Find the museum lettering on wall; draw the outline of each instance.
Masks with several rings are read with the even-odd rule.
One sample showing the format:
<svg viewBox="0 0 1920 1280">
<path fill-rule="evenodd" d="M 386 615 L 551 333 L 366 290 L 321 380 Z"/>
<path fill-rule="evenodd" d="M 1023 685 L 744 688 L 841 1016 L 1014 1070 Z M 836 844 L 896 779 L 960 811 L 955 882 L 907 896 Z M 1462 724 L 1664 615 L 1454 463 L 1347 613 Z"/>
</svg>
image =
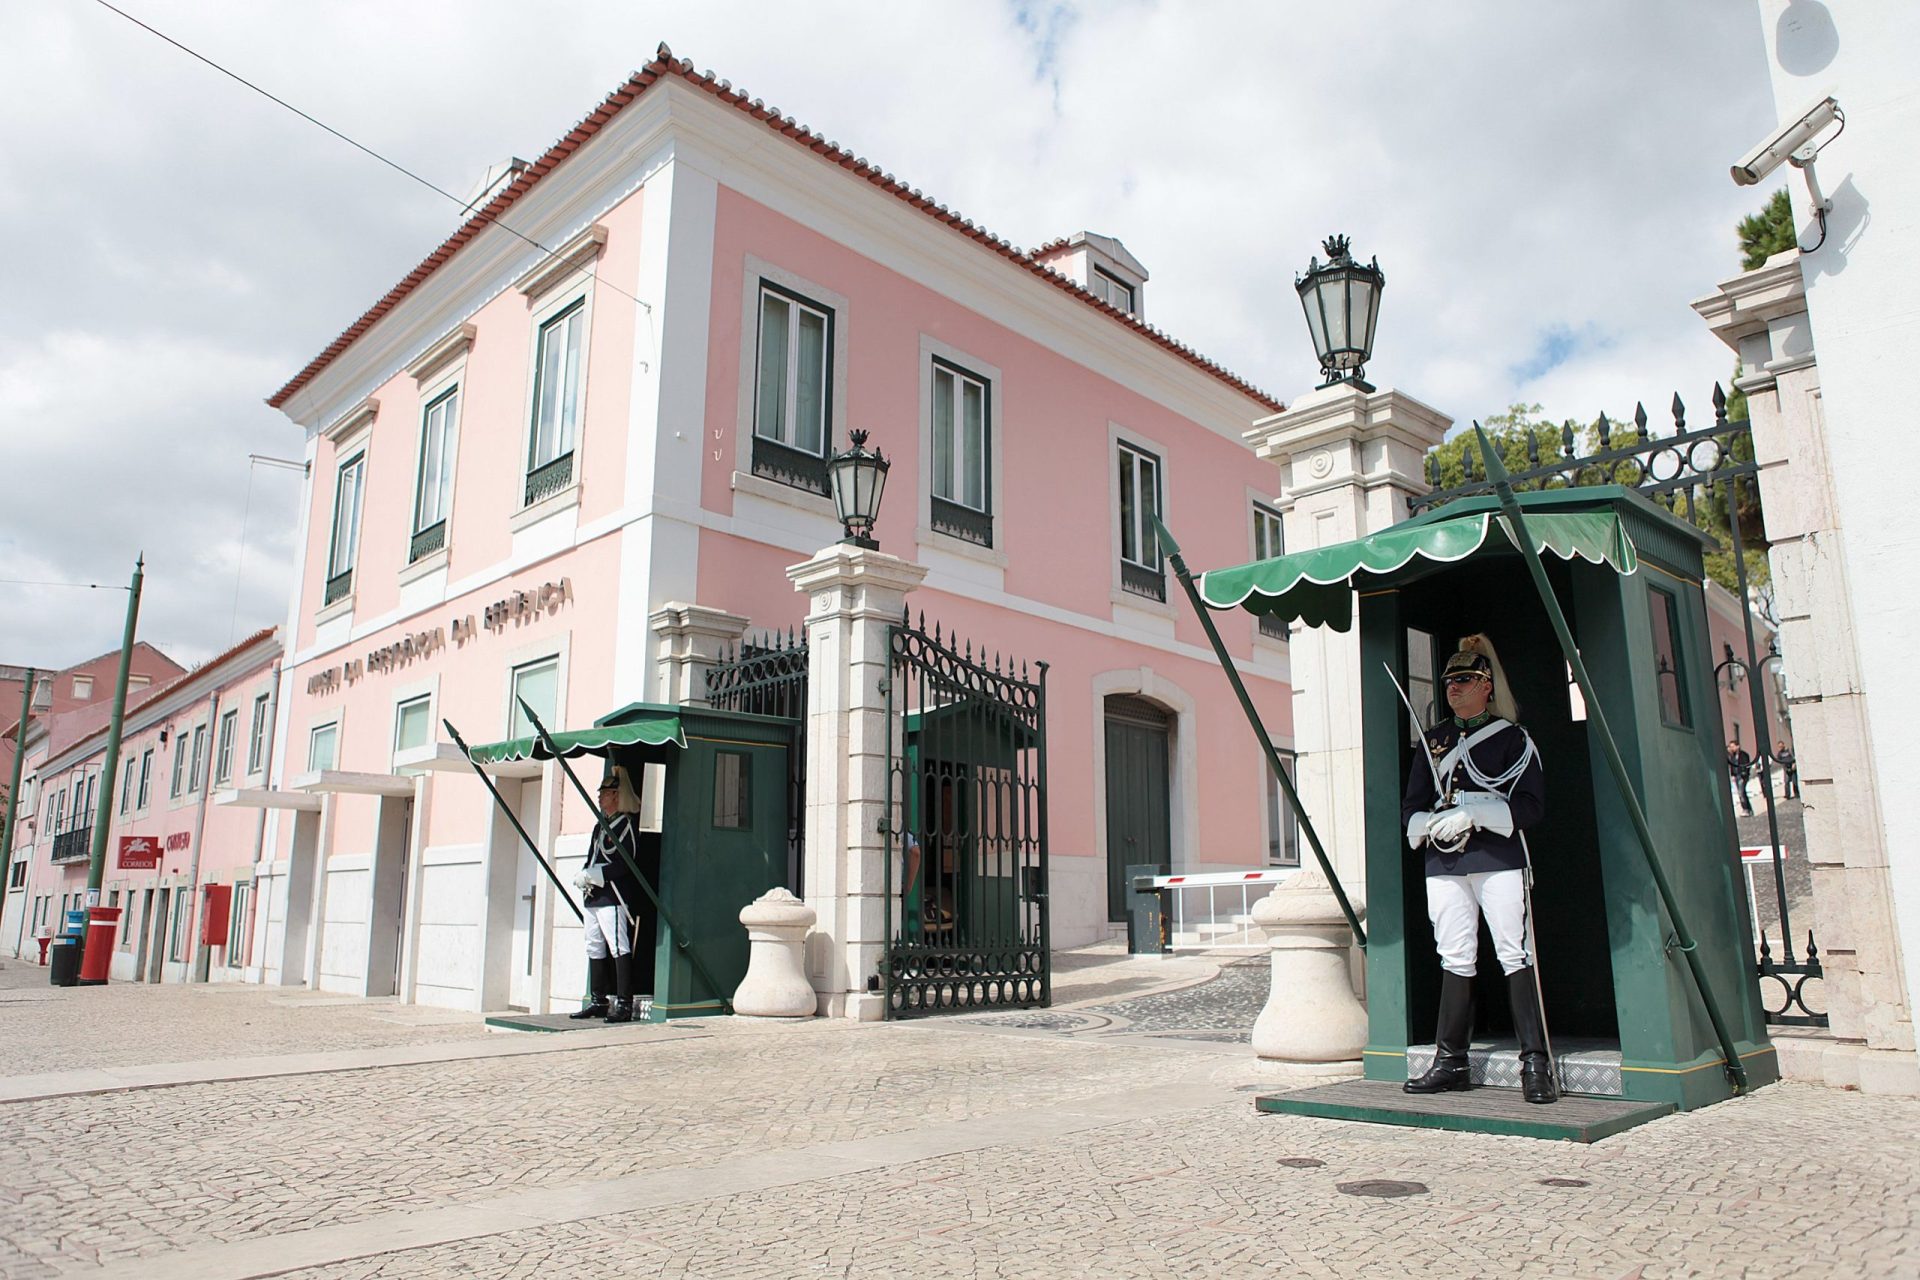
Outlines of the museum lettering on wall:
<svg viewBox="0 0 1920 1280">
<path fill-rule="evenodd" d="M 369 652 L 362 658 L 351 659 L 308 675 L 306 690 L 310 696 L 327 696 L 366 677 L 366 673 L 388 674 L 443 654 L 450 638 L 455 647 L 464 648 L 484 631 L 498 634 L 554 614 L 574 601 L 571 578 L 563 578 L 514 592 L 482 609 L 478 623 L 472 613 L 454 617 L 448 624 L 418 630 Z"/>
</svg>

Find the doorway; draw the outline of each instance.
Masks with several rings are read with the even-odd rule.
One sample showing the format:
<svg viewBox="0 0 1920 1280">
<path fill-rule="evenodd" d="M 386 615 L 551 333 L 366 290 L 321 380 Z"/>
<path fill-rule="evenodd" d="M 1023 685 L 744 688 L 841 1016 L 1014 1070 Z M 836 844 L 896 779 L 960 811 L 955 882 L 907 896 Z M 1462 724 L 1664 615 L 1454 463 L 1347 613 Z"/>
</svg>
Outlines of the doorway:
<svg viewBox="0 0 1920 1280">
<path fill-rule="evenodd" d="M 137 939 L 137 950 L 133 973 L 133 981 L 145 981 L 148 951 L 148 929 L 141 929 L 136 933 L 137 924 L 131 918 L 128 923 L 129 933 Z M 140 920 L 150 925 L 153 916 L 154 902 L 154 890 L 150 888 L 144 890 Z M 129 904 L 130 910 L 133 903 L 129 894 Z"/>
<path fill-rule="evenodd" d="M 535 949 L 538 879 L 540 873 L 530 847 L 516 838 L 518 852 L 513 887 L 515 898 L 509 969 L 508 1008 L 523 1011 L 530 1009 L 537 986 L 535 975 Z M 541 784 L 535 780 L 521 784 L 516 816 L 529 833 L 539 831 Z"/>
<path fill-rule="evenodd" d="M 1163 875 L 1171 871 L 1170 751 L 1173 716 L 1155 704 L 1127 695 L 1113 695 L 1105 699 L 1105 758 L 1107 874 L 1109 921 L 1125 920 L 1128 867 L 1153 866 Z"/>
<path fill-rule="evenodd" d="M 146 981 L 153 983 L 161 983 L 167 952 L 167 937 L 170 918 L 169 904 L 172 891 L 166 888 L 160 888 L 156 904 L 152 896 L 155 891 L 148 890 L 149 902 L 153 907 L 148 914 L 151 926 L 149 952 L 151 958 Z"/>
</svg>

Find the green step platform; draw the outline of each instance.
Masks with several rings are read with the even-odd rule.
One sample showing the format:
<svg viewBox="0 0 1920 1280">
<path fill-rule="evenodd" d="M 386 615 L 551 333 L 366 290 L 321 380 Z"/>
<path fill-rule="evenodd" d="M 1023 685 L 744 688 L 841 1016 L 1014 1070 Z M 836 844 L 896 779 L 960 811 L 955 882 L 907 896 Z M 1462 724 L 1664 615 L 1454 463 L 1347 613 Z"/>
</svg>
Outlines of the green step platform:
<svg viewBox="0 0 1920 1280">
<path fill-rule="evenodd" d="M 1349 1080 L 1292 1092 L 1257 1096 L 1254 1107 L 1264 1112 L 1458 1131 L 1591 1143 L 1675 1112 L 1674 1104 L 1568 1094 L 1552 1105 L 1528 1104 L 1517 1089 L 1490 1088 L 1431 1095 L 1407 1095 L 1397 1083 L 1375 1080 Z"/>
</svg>

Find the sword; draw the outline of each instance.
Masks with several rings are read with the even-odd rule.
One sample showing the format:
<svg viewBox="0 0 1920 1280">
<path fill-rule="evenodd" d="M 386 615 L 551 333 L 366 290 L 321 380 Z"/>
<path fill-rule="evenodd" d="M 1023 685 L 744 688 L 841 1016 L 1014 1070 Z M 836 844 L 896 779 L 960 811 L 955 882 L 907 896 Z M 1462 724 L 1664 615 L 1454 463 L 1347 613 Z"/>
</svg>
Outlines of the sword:
<svg viewBox="0 0 1920 1280">
<path fill-rule="evenodd" d="M 1428 764 L 1435 788 L 1436 800 L 1443 808 L 1451 805 L 1447 789 L 1443 784 L 1430 752 L 1425 749 L 1425 729 L 1408 695 L 1390 666 L 1383 661 L 1382 665 L 1408 711 L 1414 729 L 1422 744 L 1421 755 Z"/>
</svg>

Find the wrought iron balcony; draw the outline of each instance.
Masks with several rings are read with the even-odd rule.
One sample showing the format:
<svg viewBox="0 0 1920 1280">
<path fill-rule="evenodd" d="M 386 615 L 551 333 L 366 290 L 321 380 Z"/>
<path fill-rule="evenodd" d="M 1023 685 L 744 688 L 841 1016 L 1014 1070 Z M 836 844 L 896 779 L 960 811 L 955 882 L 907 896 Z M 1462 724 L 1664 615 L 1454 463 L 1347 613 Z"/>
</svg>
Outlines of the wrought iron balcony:
<svg viewBox="0 0 1920 1280">
<path fill-rule="evenodd" d="M 419 531 L 412 536 L 409 555 L 410 564 L 444 548 L 446 544 L 446 521 L 443 519 L 433 525 Z"/>
<path fill-rule="evenodd" d="M 828 497 L 831 492 L 826 458 L 756 436 L 752 443 L 753 474 Z"/>
<path fill-rule="evenodd" d="M 574 453 L 569 452 L 531 470 L 527 475 L 524 506 L 530 506 L 566 488 L 573 480 Z"/>
<path fill-rule="evenodd" d="M 974 510 L 963 505 L 938 496 L 931 496 L 931 527 L 936 531 L 985 547 L 992 547 L 993 521 L 991 514 Z"/>
<path fill-rule="evenodd" d="M 1260 615 L 1258 619 L 1258 629 L 1262 635 L 1281 641 L 1287 641 L 1289 637 L 1289 626 L 1285 619 L 1269 615 Z"/>
<path fill-rule="evenodd" d="M 1166 597 L 1165 573 L 1163 569 L 1150 569 L 1122 559 L 1121 564 L 1121 584 L 1124 591 L 1165 602 Z"/>
<path fill-rule="evenodd" d="M 87 860 L 91 855 L 92 830 L 89 826 L 61 832 L 55 836 L 51 861 L 57 863 Z"/>
<path fill-rule="evenodd" d="M 351 568 L 328 579 L 325 586 L 323 598 L 323 606 L 333 604 L 347 596 L 351 592 L 353 573 Z"/>
</svg>

